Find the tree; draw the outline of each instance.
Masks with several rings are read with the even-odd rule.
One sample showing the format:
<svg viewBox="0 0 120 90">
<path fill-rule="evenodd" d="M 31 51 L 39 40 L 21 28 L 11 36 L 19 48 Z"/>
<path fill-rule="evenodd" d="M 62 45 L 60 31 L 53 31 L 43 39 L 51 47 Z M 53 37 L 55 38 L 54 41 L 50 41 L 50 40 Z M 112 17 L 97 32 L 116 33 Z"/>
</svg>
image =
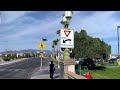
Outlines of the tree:
<svg viewBox="0 0 120 90">
<path fill-rule="evenodd" d="M 58 54 L 58 52 L 60 52 L 60 30 L 57 30 L 56 34 L 59 36 L 59 39 L 57 39 L 57 49 L 58 49 L 59 47 L 59 51 L 57 50 L 57 56 Z"/>
<path fill-rule="evenodd" d="M 103 59 L 107 61 L 109 56 L 111 52 L 111 46 L 106 43 L 98 38 L 94 38 L 90 36 L 88 36 L 86 31 L 85 30 L 81 30 L 79 33 L 77 32 L 74 33 L 74 44 L 75 46 L 72 53 L 71 52 L 71 57 L 75 58 L 74 57 L 77 59 L 82 58 L 89 58 L 94 59 L 98 58 Z"/>
<path fill-rule="evenodd" d="M 60 36 L 60 30 L 57 30 L 56 33 L 57 34 Z"/>
<path fill-rule="evenodd" d="M 58 47 L 59 39 L 56 39 L 57 45 L 57 56 L 58 54 Z"/>
<path fill-rule="evenodd" d="M 53 45 L 56 47 L 57 46 L 57 51 L 56 49 L 58 55 L 58 48 L 57 44 L 58 46 L 59 39 L 55 39 L 57 40 L 53 40 Z"/>
<path fill-rule="evenodd" d="M 53 43 L 52 46 L 53 51 L 55 51 L 55 47 Z"/>
</svg>

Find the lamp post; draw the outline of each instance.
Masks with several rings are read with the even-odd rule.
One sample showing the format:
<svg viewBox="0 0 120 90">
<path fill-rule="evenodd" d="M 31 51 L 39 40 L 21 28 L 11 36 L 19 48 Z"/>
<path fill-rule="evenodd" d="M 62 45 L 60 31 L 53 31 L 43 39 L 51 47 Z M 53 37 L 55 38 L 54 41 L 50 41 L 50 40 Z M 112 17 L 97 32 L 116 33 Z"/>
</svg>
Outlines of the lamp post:
<svg viewBox="0 0 120 90">
<path fill-rule="evenodd" d="M 117 26 L 117 30 L 118 42 L 118 59 L 119 57 L 119 30 L 120 26 Z"/>
<path fill-rule="evenodd" d="M 0 24 L 3 24 L 4 23 L 4 19 L 3 21 L 4 17 L 4 11 L 0 11 Z"/>
<path fill-rule="evenodd" d="M 2 12 L 0 10 L 0 24 L 2 24 Z"/>
<path fill-rule="evenodd" d="M 68 27 L 70 23 L 70 21 L 72 17 L 73 12 L 71 11 L 65 11 L 63 16 L 63 20 L 62 18 L 61 24 L 65 27 L 63 28 L 68 29 Z M 70 59 L 70 53 L 69 55 L 70 52 L 68 48 L 67 47 L 64 51 L 64 59 Z"/>
</svg>

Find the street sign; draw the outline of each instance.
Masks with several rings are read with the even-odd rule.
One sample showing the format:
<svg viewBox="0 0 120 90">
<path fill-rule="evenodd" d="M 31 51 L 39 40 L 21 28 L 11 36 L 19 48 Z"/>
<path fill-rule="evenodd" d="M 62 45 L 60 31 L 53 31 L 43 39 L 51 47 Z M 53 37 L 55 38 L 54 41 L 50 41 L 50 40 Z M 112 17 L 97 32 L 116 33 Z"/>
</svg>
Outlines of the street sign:
<svg viewBox="0 0 120 90">
<path fill-rule="evenodd" d="M 38 44 L 38 49 L 39 47 L 41 51 L 42 50 L 46 47 L 44 43 L 42 42 Z"/>
<path fill-rule="evenodd" d="M 64 30 L 64 32 L 66 36 L 67 37 L 68 37 L 71 31 L 69 30 Z"/>
<path fill-rule="evenodd" d="M 60 47 L 63 48 L 74 48 L 74 31 L 73 30 L 65 29 L 61 29 L 60 32 Z"/>
</svg>

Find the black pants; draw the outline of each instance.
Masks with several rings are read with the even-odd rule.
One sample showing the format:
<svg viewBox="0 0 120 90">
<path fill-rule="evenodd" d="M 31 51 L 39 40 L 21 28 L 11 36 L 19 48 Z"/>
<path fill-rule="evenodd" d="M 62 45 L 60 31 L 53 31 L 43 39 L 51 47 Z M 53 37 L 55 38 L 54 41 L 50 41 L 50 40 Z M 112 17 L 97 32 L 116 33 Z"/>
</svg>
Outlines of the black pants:
<svg viewBox="0 0 120 90">
<path fill-rule="evenodd" d="M 54 71 L 50 71 L 50 78 L 53 79 L 53 77 Z"/>
</svg>

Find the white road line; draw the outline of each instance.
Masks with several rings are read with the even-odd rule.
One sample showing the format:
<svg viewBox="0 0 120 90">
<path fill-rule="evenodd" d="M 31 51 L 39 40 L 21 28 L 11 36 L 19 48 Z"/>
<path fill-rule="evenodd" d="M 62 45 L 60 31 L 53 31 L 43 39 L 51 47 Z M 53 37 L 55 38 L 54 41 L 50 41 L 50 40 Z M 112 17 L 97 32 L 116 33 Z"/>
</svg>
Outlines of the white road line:
<svg viewBox="0 0 120 90">
<path fill-rule="evenodd" d="M 0 69 L 0 71 L 16 71 L 14 72 L 21 71 L 25 71 L 22 69 Z"/>
<path fill-rule="evenodd" d="M 0 69 L 0 71 L 5 71 L 7 69 Z"/>
</svg>

